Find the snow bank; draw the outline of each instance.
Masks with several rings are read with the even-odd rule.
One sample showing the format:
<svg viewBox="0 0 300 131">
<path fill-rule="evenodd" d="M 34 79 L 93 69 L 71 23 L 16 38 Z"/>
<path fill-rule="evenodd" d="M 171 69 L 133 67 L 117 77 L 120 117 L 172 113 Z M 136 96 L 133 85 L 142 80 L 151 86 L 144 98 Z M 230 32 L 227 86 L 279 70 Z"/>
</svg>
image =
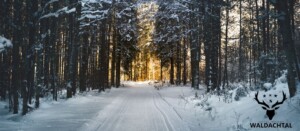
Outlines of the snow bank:
<svg viewBox="0 0 300 131">
<path fill-rule="evenodd" d="M 286 71 L 284 71 L 283 75 L 277 79 L 273 84 L 269 83 L 264 84 L 265 87 L 270 89 L 267 91 L 259 91 L 258 94 L 258 98 L 261 102 L 264 101 L 269 105 L 274 105 L 277 101 L 279 102 L 283 100 L 283 92 L 288 98 L 283 104 L 279 105 L 279 109 L 275 110 L 275 115 L 271 121 L 266 114 L 266 110 L 262 109 L 262 105 L 258 104 L 254 99 L 257 91 L 253 91 L 248 93 L 245 97 L 242 97 L 239 101 L 235 101 L 233 96 L 231 102 L 225 101 L 225 96 L 220 96 L 209 94 L 204 94 L 197 98 L 193 95 L 185 97 L 186 104 L 180 106 L 185 106 L 188 112 L 194 112 L 197 118 L 192 118 L 191 115 L 186 117 L 191 121 L 195 121 L 201 126 L 198 129 L 210 131 L 217 131 L 226 130 L 231 131 L 258 130 L 264 131 L 281 130 L 294 130 L 292 131 L 300 130 L 300 94 L 299 89 L 297 95 L 292 98 L 289 98 L 289 93 L 288 86 L 286 82 Z M 292 128 L 257 128 L 251 127 L 251 123 L 268 123 L 286 123 L 291 124 Z M 298 89 L 300 88 L 300 84 L 298 84 Z M 236 88 L 235 90 L 230 92 L 235 92 Z M 187 114 L 186 112 L 181 114 Z"/>
</svg>

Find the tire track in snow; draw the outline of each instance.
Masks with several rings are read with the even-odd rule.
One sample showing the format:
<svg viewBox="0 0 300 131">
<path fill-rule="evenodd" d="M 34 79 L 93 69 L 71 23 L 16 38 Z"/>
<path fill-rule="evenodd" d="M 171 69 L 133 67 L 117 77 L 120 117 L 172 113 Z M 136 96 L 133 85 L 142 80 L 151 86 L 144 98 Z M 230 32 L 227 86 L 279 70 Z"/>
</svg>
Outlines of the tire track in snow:
<svg viewBox="0 0 300 131">
<path fill-rule="evenodd" d="M 187 124 L 187 123 L 178 112 L 173 105 L 168 102 L 157 90 L 156 92 L 160 98 L 161 98 L 164 103 L 166 103 L 166 105 L 167 105 L 174 111 L 176 115 L 183 123 Z M 190 131 L 192 129 L 188 126 L 186 126 L 189 128 Z"/>
<path fill-rule="evenodd" d="M 113 117 L 106 117 L 104 121 L 98 125 L 98 127 L 94 130 L 96 131 L 100 131 L 104 129 L 102 128 L 106 128 L 110 129 L 114 127 L 113 125 L 111 126 L 107 126 L 107 125 L 113 124 L 111 123 L 117 124 L 120 119 L 121 119 L 121 115 L 126 111 L 127 107 L 128 99 L 126 99 L 127 94 L 126 96 L 125 93 L 119 98 L 123 101 L 122 102 L 119 102 L 121 103 L 116 105 L 120 105 L 119 106 L 118 110 L 114 113 L 112 114 L 114 114 Z M 104 127 L 106 124 L 107 127 Z"/>
<path fill-rule="evenodd" d="M 168 101 L 165 100 L 165 98 L 163 98 L 161 94 L 158 92 L 157 93 L 164 102 L 173 109 L 173 110 L 180 119 L 183 120 L 182 116 L 181 116 L 175 108 L 175 107 L 171 105 Z"/>
<path fill-rule="evenodd" d="M 159 107 L 156 102 L 155 95 L 154 93 L 153 97 L 153 101 L 156 108 L 160 113 L 164 120 L 166 126 L 169 131 L 174 131 L 173 127 L 168 119 L 166 115 Z"/>
</svg>

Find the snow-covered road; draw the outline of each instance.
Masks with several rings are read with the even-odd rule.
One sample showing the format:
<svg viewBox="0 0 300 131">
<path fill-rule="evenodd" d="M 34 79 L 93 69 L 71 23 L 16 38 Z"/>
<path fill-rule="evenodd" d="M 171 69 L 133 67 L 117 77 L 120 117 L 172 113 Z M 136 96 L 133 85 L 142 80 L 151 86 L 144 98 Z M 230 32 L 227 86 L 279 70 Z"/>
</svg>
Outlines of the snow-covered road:
<svg viewBox="0 0 300 131">
<path fill-rule="evenodd" d="M 91 123 L 87 123 L 81 128 L 82 130 L 99 131 L 189 131 L 190 129 L 182 119 L 181 117 L 172 106 L 167 103 L 161 96 L 157 90 L 144 84 L 137 84 L 125 89 L 121 94 L 114 99 L 112 103 L 98 113 L 97 117 L 94 118 Z"/>
<path fill-rule="evenodd" d="M 125 87 L 117 89 L 114 88 L 109 91 L 97 95 L 97 93 L 83 94 L 68 100 L 50 104 L 42 104 L 41 108 L 23 117 L 9 117 L 10 120 L 5 122 L 0 120 L 0 131 L 5 130 L 32 131 L 112 131 L 187 131 L 191 130 L 187 123 L 183 120 L 181 115 L 177 111 L 162 95 L 159 91 L 154 88 L 153 85 L 148 85 L 146 82 L 142 83 L 135 83 L 133 82 L 125 84 Z M 175 99 L 180 99 L 177 94 L 173 93 L 176 95 Z M 186 90 L 190 92 L 190 89 Z"/>
</svg>

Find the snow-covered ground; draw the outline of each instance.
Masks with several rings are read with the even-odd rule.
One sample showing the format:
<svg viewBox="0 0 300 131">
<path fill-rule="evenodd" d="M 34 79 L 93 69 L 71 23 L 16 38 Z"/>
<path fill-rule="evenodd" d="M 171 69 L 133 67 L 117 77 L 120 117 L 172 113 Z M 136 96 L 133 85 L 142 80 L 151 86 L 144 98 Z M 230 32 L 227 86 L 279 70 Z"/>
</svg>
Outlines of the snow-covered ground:
<svg viewBox="0 0 300 131">
<path fill-rule="evenodd" d="M 57 102 L 45 102 L 41 104 L 41 108 L 23 117 L 16 115 L 7 115 L 4 103 L 0 103 L 0 130 L 7 131 L 73 131 L 166 131 L 222 131 L 227 130 L 231 131 L 238 130 L 275 130 L 285 130 L 300 131 L 300 95 L 285 101 L 276 112 L 273 120 L 269 120 L 265 115 L 266 111 L 254 100 L 255 92 L 250 92 L 244 97 L 237 101 L 224 102 L 224 96 L 219 97 L 215 95 L 203 95 L 205 91 L 204 88 L 196 91 L 187 86 L 176 86 L 164 87 L 157 91 L 151 83 L 149 86 L 148 82 L 124 82 L 125 87 L 119 88 L 115 88 L 99 94 L 95 91 L 90 92 L 78 95 L 74 98 L 67 100 L 61 100 Z M 250 128 L 250 123 L 291 123 L 292 128 L 267 128 L 269 129 Z M 278 95 L 278 100 L 282 99 L 281 90 L 287 91 L 286 84 L 279 82 L 271 92 Z M 258 97 L 261 101 L 264 92 L 260 92 Z M 197 93 L 197 98 L 194 97 Z"/>
</svg>

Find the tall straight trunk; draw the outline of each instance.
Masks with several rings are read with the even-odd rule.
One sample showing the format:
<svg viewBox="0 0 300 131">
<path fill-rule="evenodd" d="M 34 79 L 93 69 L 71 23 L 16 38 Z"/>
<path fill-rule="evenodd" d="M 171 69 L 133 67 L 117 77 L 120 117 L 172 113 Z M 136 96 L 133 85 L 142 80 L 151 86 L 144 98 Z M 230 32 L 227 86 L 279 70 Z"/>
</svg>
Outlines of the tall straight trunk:
<svg viewBox="0 0 300 131">
<path fill-rule="evenodd" d="M 253 87 L 253 79 L 255 82 L 255 70 L 253 70 L 253 66 L 255 63 L 255 46 L 256 45 L 252 44 L 250 48 L 250 61 L 249 72 L 254 75 L 250 75 L 250 79 L 249 77 L 250 82 L 249 83 L 249 87 Z M 253 0 L 248 0 L 248 1 L 250 4 L 251 12 L 250 19 L 254 21 L 255 21 L 255 17 L 254 6 Z M 253 43 L 255 42 L 255 25 L 254 22 L 251 26 L 251 30 L 252 29 L 250 34 L 252 37 L 251 36 L 250 40 L 251 38 L 250 43 Z"/>
<path fill-rule="evenodd" d="M 39 108 L 40 104 L 40 95 L 41 89 L 43 86 L 44 81 L 43 80 L 43 76 L 44 74 L 43 69 L 43 65 L 44 61 L 43 54 L 44 53 L 42 48 L 35 48 L 34 53 L 34 62 L 36 65 L 36 70 L 35 72 L 36 74 L 34 88 L 35 86 L 35 108 Z M 44 41 L 44 37 L 45 33 L 47 33 L 47 28 L 49 28 L 45 26 L 45 20 L 43 19 L 39 21 L 35 24 L 35 26 L 37 30 L 36 34 L 37 33 L 39 32 L 44 34 L 44 35 L 40 35 L 38 39 L 37 37 L 36 40 L 42 42 Z M 46 4 L 48 2 L 44 1 L 39 1 L 42 3 L 40 5 L 42 9 Z M 37 43 L 34 45 L 38 47 L 39 43 Z"/>
<path fill-rule="evenodd" d="M 221 40 L 222 35 L 221 32 L 221 23 L 218 22 L 218 27 L 217 25 L 218 29 L 218 34 L 219 32 L 218 37 L 219 35 L 217 43 L 218 45 L 218 72 L 215 73 L 218 73 L 217 78 L 218 76 L 217 89 L 220 90 L 221 83 L 222 79 L 222 55 Z M 219 16 L 221 17 L 220 14 Z"/>
<path fill-rule="evenodd" d="M 110 47 L 110 43 L 108 38 L 107 40 L 108 36 L 106 32 L 105 35 L 106 39 L 105 50 L 105 57 L 106 55 L 105 60 L 104 70 L 105 68 L 104 72 L 105 78 L 105 88 L 110 88 L 109 81 L 109 58 L 110 60 L 109 56 L 110 52 L 109 53 Z"/>
<path fill-rule="evenodd" d="M 227 88 L 228 84 L 228 68 L 227 70 L 228 62 L 228 33 L 229 17 L 229 7 L 227 7 L 226 9 L 226 13 L 225 28 L 225 52 L 224 50 L 225 54 L 224 52 L 225 56 L 224 68 L 223 77 L 223 88 L 225 88 L 225 83 Z M 226 0 L 226 3 L 229 3 L 229 0 Z"/>
<path fill-rule="evenodd" d="M 99 75 L 97 75 L 98 71 L 97 73 L 97 59 L 96 61 L 97 57 L 97 51 L 89 50 L 91 51 L 90 64 L 91 62 L 90 69 L 90 74 L 91 72 L 89 79 L 92 81 L 91 84 L 92 89 L 96 89 L 98 85 L 97 82 L 98 81 L 100 80 L 98 79 L 97 79 Z M 97 43 L 96 41 L 95 34 L 90 34 L 91 36 L 91 43 Z M 95 29 L 89 29 L 92 30 L 93 33 Z M 92 45 L 91 46 L 92 48 Z"/>
<path fill-rule="evenodd" d="M 50 75 L 49 77 L 50 73 L 50 69 L 49 71 L 50 63 L 50 41 L 49 43 L 50 39 L 49 41 L 50 36 L 48 33 L 45 39 L 44 46 L 45 46 L 44 49 L 44 58 L 45 58 L 43 63 L 44 63 L 43 69 L 44 75 L 44 85 L 46 89 L 49 89 Z M 49 24 L 44 25 L 47 27 L 49 26 Z M 48 20 L 46 20 L 47 22 L 48 23 Z"/>
<path fill-rule="evenodd" d="M 27 82 L 29 81 L 24 80 L 26 74 L 25 73 L 25 64 L 24 62 L 20 65 L 24 66 L 20 69 L 22 69 L 21 73 L 22 72 L 20 76 L 22 77 L 22 80 L 21 85 L 22 83 L 21 87 L 22 89 L 21 91 L 23 100 L 22 103 L 23 103 L 22 108 L 22 115 L 26 115 L 28 111 L 28 104 L 27 106 L 28 100 L 28 87 L 26 86 L 28 86 Z"/>
<path fill-rule="evenodd" d="M 72 63 L 74 63 L 73 70 L 73 75 L 72 79 L 73 83 L 72 88 L 72 95 L 74 96 L 76 93 L 77 82 L 75 81 L 77 81 L 78 73 L 78 42 L 80 41 L 79 36 L 80 21 L 77 19 L 81 17 L 81 2 L 78 1 L 80 0 L 73 0 L 73 1 L 75 5 L 76 10 L 74 18 L 73 17 L 74 22 L 73 37 L 74 37 L 73 41 L 74 45 L 74 50 L 73 54 L 74 56 L 72 60 Z"/>
<path fill-rule="evenodd" d="M 35 108 L 39 108 L 40 104 L 40 100 L 39 99 L 40 95 L 40 91 L 42 87 L 42 69 L 43 71 L 42 66 L 43 61 L 42 63 L 41 51 L 40 50 L 36 50 L 35 53 L 35 61 L 37 69 L 36 74 L 37 72 L 36 79 L 37 79 L 35 85 Z"/>
<path fill-rule="evenodd" d="M 256 39 L 257 43 L 254 55 L 255 55 L 254 57 L 255 61 L 258 60 L 259 56 L 260 52 L 261 54 L 261 50 L 260 46 L 262 46 L 258 43 L 261 41 L 260 36 L 260 24 L 261 26 L 259 19 L 259 8 L 258 1 L 260 0 L 255 0 L 255 7 L 256 13 L 255 11 L 256 15 L 255 13 L 256 21 Z M 259 82 L 256 81 L 258 80 L 257 76 L 257 72 L 255 70 L 254 73 L 254 83 L 255 85 Z M 254 63 L 255 65 L 255 62 Z"/>
<path fill-rule="evenodd" d="M 69 24 L 68 38 L 68 60 L 67 81 L 67 98 L 71 98 L 72 96 L 72 86 L 74 85 L 75 81 L 73 81 L 72 77 L 75 75 L 73 71 L 75 67 L 74 59 L 75 55 L 75 51 L 74 34 L 74 23 L 75 15 L 71 13 L 68 19 Z"/>
<path fill-rule="evenodd" d="M 51 52 L 52 56 L 51 57 L 51 63 L 50 68 L 51 72 L 50 73 L 51 77 L 51 81 L 52 95 L 53 100 L 57 101 L 58 89 L 57 90 L 56 80 L 57 76 L 56 75 L 56 69 L 57 69 L 55 65 L 56 64 L 58 63 L 55 63 L 55 57 L 56 59 L 55 55 L 56 56 L 55 50 L 52 50 Z"/>
<path fill-rule="evenodd" d="M 100 83 L 101 81 L 100 86 L 99 92 L 102 91 L 104 91 L 107 87 L 108 89 L 108 67 L 109 51 L 108 53 L 109 46 L 108 42 L 106 38 L 106 32 L 107 34 L 106 27 L 107 29 L 106 24 L 106 20 L 104 20 L 103 24 L 102 22 L 101 33 L 101 38 L 100 61 Z"/>
<path fill-rule="evenodd" d="M 288 77 L 288 83 L 290 95 L 292 98 L 296 93 L 296 75 L 295 68 L 296 64 L 294 60 L 296 56 L 295 55 L 295 47 L 294 42 L 292 36 L 292 32 L 291 21 L 289 13 L 289 8 L 293 8 L 294 7 L 289 7 L 288 2 L 289 1 L 277 1 L 276 8 L 277 6 L 278 14 L 282 14 L 281 15 L 278 19 L 279 29 L 282 36 L 282 40 L 287 58 L 288 64 L 288 74 L 287 79 Z"/>
<path fill-rule="evenodd" d="M 58 29 L 60 22 L 61 21 L 57 18 L 51 18 L 51 30 L 52 30 L 50 34 L 50 45 L 51 43 L 49 54 L 49 69 L 50 67 L 49 74 L 49 82 L 51 85 L 52 93 L 51 91 L 53 100 L 57 100 L 57 84 L 56 86 L 57 78 L 57 70 L 56 66 L 54 66 L 58 64 L 57 57 L 57 44 L 61 44 L 59 43 L 58 42 L 59 36 L 58 34 L 60 33 Z M 53 6 L 52 10 L 56 11 L 56 10 L 60 9 L 60 4 L 59 2 L 55 2 L 54 4 L 53 2 Z"/>
<path fill-rule="evenodd" d="M 120 83 L 121 77 L 120 78 L 121 69 L 120 71 L 121 67 L 121 58 L 120 53 L 121 52 L 117 51 L 118 52 L 116 58 L 116 87 L 120 87 L 121 81 Z"/>
<path fill-rule="evenodd" d="M 22 55 L 20 62 L 21 60 L 20 67 L 20 72 L 19 72 L 21 83 L 20 81 L 21 85 L 21 95 L 23 99 L 22 104 L 22 115 L 25 115 L 28 111 L 28 105 L 27 107 L 28 99 L 28 89 L 27 85 L 28 86 L 27 82 L 29 81 L 26 80 L 27 72 L 25 71 L 29 70 L 29 66 L 28 68 L 29 63 L 27 63 L 31 61 L 27 60 L 26 56 L 28 56 L 26 47 L 24 47 L 26 46 L 22 47 L 22 53 L 21 57 Z M 25 34 L 22 35 L 25 36 Z"/>
<path fill-rule="evenodd" d="M 160 80 L 163 81 L 163 62 L 164 61 L 160 60 Z"/>
<path fill-rule="evenodd" d="M 172 84 L 173 86 L 174 82 L 174 58 L 172 55 L 170 58 L 170 73 L 169 71 L 170 75 L 170 84 Z"/>
<path fill-rule="evenodd" d="M 133 63 L 132 61 L 129 65 L 129 72 L 128 76 L 129 74 L 128 80 L 131 81 L 132 81 L 132 73 L 133 69 L 132 64 Z"/>
<path fill-rule="evenodd" d="M 88 60 L 88 53 L 89 43 L 89 39 L 88 41 L 89 36 L 87 32 L 86 31 L 83 35 L 82 51 L 81 65 L 80 68 L 80 90 L 81 92 L 86 91 L 86 90 L 87 82 L 86 84 L 87 76 Z"/>
<path fill-rule="evenodd" d="M 271 53 L 269 52 L 273 50 L 272 49 L 270 45 L 271 44 L 270 41 L 270 19 L 269 15 L 270 11 L 270 2 L 268 1 L 266 1 L 266 14 L 267 12 L 266 19 L 266 49 L 268 54 Z M 267 74 L 269 74 L 272 72 L 267 72 Z"/>
<path fill-rule="evenodd" d="M 195 31 L 191 32 L 190 40 L 190 44 L 191 60 L 191 66 L 192 84 L 192 88 L 197 89 L 199 89 L 199 83 L 200 85 L 199 78 L 199 68 L 200 56 L 199 37 L 198 39 L 199 34 L 198 30 L 193 30 Z M 198 29 L 198 24 L 200 23 L 197 23 L 198 19 L 195 15 L 196 14 L 191 14 L 190 18 L 192 19 L 191 24 L 190 22 L 191 27 L 189 28 L 194 29 Z M 197 6 L 197 2 L 195 1 L 192 6 L 192 10 L 195 10 Z"/>
<path fill-rule="evenodd" d="M 8 93 L 7 96 L 8 94 L 9 111 L 12 111 L 12 105 L 13 107 L 12 98 L 12 78 L 10 77 L 12 73 L 10 69 L 10 71 L 5 70 L 7 71 L 5 71 L 7 75 L 6 77 L 1 77 L 7 80 L 8 81 L 3 84 L 6 84 L 6 89 Z M 5 15 L 7 19 L 3 19 L 4 21 L 4 22 L 8 23 L 9 20 L 13 20 L 14 19 L 13 12 L 11 8 L 13 4 L 13 1 L 3 1 L 6 2 L 4 6 L 6 6 L 6 7 L 2 9 L 5 13 L 6 11 Z M 4 36 L 10 39 L 13 38 L 13 31 L 12 27 L 9 26 L 5 26 L 4 29 Z M 9 67 L 13 67 L 12 64 L 12 52 L 10 51 L 6 54 L 4 55 L 7 56 L 3 59 L 7 58 L 6 63 L 4 66 L 8 68 Z"/>
<path fill-rule="evenodd" d="M 24 42 L 26 45 L 22 47 L 21 70 L 20 74 L 22 82 L 21 83 L 21 94 L 23 99 L 22 115 L 26 115 L 28 111 L 28 105 L 29 89 L 31 85 L 33 80 L 31 77 L 31 70 L 33 70 L 32 60 L 33 56 L 31 49 L 33 43 L 26 43 L 29 41 L 24 41 Z M 23 32 L 22 31 L 22 35 L 28 37 L 29 39 L 30 35 L 28 32 L 33 30 L 30 30 L 31 27 L 24 22 L 32 21 L 30 20 L 32 19 L 28 14 L 33 13 L 27 8 L 31 8 L 31 2 L 26 0 L 27 3 L 26 8 L 22 8 L 21 12 L 25 13 L 26 15 L 23 16 L 23 20 L 22 24 L 23 30 L 27 30 Z"/>
<path fill-rule="evenodd" d="M 116 55 L 116 87 L 120 87 L 120 82 L 121 78 L 120 76 L 121 72 L 120 68 L 121 70 L 121 53 L 122 55 L 121 50 L 122 42 L 120 37 L 118 34 L 118 40 L 116 50 L 117 48 Z M 134 80 L 136 76 L 134 74 Z"/>
<path fill-rule="evenodd" d="M 111 71 L 110 75 L 111 86 L 115 86 L 116 85 L 115 82 L 116 65 L 116 44 L 117 40 L 116 36 L 117 38 L 116 25 L 116 21 L 114 15 L 115 17 L 115 0 L 112 0 L 112 6 L 111 19 L 110 19 L 111 21 L 110 32 L 112 32 L 112 50 L 111 67 Z"/>
<path fill-rule="evenodd" d="M 177 42 L 176 57 L 176 70 L 177 68 L 176 75 L 176 85 L 180 85 L 181 83 L 181 46 L 180 42 Z"/>
<path fill-rule="evenodd" d="M 267 45 L 268 44 L 267 41 L 267 34 L 266 25 L 267 27 L 266 23 L 267 25 L 266 20 L 268 20 L 264 17 L 263 16 L 262 23 L 262 35 L 263 51 L 263 52 L 265 56 L 268 52 Z M 266 63 L 265 61 L 263 64 L 263 66 L 261 78 L 262 82 L 266 82 L 267 80 L 267 70 L 265 62 Z M 262 4 L 263 7 L 261 8 L 266 9 L 266 0 L 262 0 L 263 3 Z M 265 15 L 268 13 L 264 12 L 264 16 Z"/>
<path fill-rule="evenodd" d="M 14 45 L 13 50 L 13 57 L 12 55 L 13 60 L 12 65 L 13 63 L 12 74 L 12 88 L 13 106 L 13 113 L 16 114 L 18 113 L 18 108 L 19 104 L 18 97 L 18 90 L 20 86 L 21 78 L 19 72 L 20 74 L 20 56 L 20 49 L 22 41 L 22 31 L 21 26 L 22 21 L 20 8 L 21 10 L 22 6 L 22 1 L 14 1 L 14 24 L 16 25 L 16 29 L 14 29 L 13 36 L 14 37 L 13 41 Z"/>
<path fill-rule="evenodd" d="M 42 21 L 43 35 L 45 36 L 43 42 L 43 47 L 44 51 L 43 52 L 44 59 L 43 66 L 43 75 L 44 85 L 46 89 L 49 89 L 50 75 L 49 67 L 50 67 L 50 49 L 52 43 L 50 43 L 50 32 L 53 32 L 52 28 L 51 30 L 52 22 L 51 24 L 52 18 L 48 18 L 50 19 L 43 19 Z M 45 11 L 46 10 L 50 12 L 50 6 L 45 7 Z"/>
<path fill-rule="evenodd" d="M 214 18 L 215 26 L 214 25 L 215 29 L 214 36 L 217 36 L 215 40 L 215 44 L 213 46 L 215 49 L 215 56 L 214 67 L 215 65 L 214 74 L 215 81 L 214 84 L 215 84 L 214 87 L 215 88 L 218 90 L 220 90 L 221 76 L 221 67 L 222 61 L 221 52 L 221 38 L 222 34 L 221 27 L 221 7 L 219 6 L 215 6 L 213 11 L 216 17 L 218 18 Z M 217 5 L 219 5 L 218 0 L 216 0 L 215 3 Z"/>
<path fill-rule="evenodd" d="M 239 28 L 240 28 L 239 33 L 240 33 L 239 36 L 239 57 L 238 72 L 238 80 L 239 82 L 244 80 L 243 78 L 244 74 L 243 71 L 244 73 L 243 68 L 243 58 L 244 60 L 243 56 L 242 45 L 243 41 L 242 34 L 243 36 L 242 27 L 242 0 L 240 0 L 239 3 Z"/>
<path fill-rule="evenodd" d="M 266 55 L 267 51 L 267 41 L 266 36 L 267 38 L 266 34 L 267 36 L 266 31 L 267 33 L 266 28 L 266 19 L 264 16 L 262 19 L 262 39 L 263 47 L 263 51 Z M 262 0 L 262 7 L 265 11 L 266 7 L 266 0 Z M 263 12 L 264 15 L 266 15 L 266 12 Z"/>
<path fill-rule="evenodd" d="M 69 22 L 68 42 L 68 67 L 67 94 L 67 98 L 73 97 L 71 96 L 76 94 L 76 87 L 77 69 L 77 42 L 79 41 L 78 36 L 79 30 L 78 32 L 79 27 L 79 23 L 77 19 L 80 15 L 81 9 L 81 4 L 78 3 L 78 0 L 70 0 L 70 4 L 75 4 L 76 6 L 76 12 L 71 14 L 69 14 L 68 22 Z"/>
<path fill-rule="evenodd" d="M 187 56 L 187 42 L 186 38 L 184 38 L 184 42 L 183 55 L 183 85 L 186 85 L 187 83 L 187 62 L 186 64 Z"/>
<path fill-rule="evenodd" d="M 211 22 L 210 29 L 211 27 L 211 35 L 210 39 L 211 43 L 210 44 L 208 43 L 211 49 L 210 58 L 208 58 L 211 65 L 209 71 L 211 78 L 211 89 L 214 90 L 219 91 L 216 93 L 219 93 L 221 80 L 222 67 L 221 66 L 222 63 L 221 46 L 221 8 L 218 0 L 213 0 L 215 1 L 212 1 L 211 11 L 213 15 L 214 16 L 210 16 Z"/>
<path fill-rule="evenodd" d="M 112 47 L 113 48 L 112 51 L 111 66 L 111 86 L 115 86 L 116 85 L 115 81 L 116 83 L 115 79 L 116 81 L 115 75 L 116 77 L 116 47 L 117 37 L 116 39 L 117 35 L 116 32 L 116 28 L 112 27 L 114 28 L 113 31 L 113 36 L 112 40 L 113 38 Z"/>
<path fill-rule="evenodd" d="M 147 50 L 143 51 L 146 53 L 144 55 L 145 59 L 144 57 L 145 62 L 145 66 L 143 70 L 144 70 L 144 73 L 142 75 L 144 74 L 144 77 L 141 79 L 144 80 L 144 81 L 149 79 L 150 77 L 148 75 L 148 60 L 149 62 L 148 57 L 148 51 Z"/>
<path fill-rule="evenodd" d="M 206 31 L 204 34 L 204 42 L 205 46 L 204 49 L 206 56 L 206 63 L 205 72 L 206 78 L 205 83 L 208 87 L 207 91 L 209 92 L 210 90 L 214 91 L 215 89 L 219 90 L 219 73 L 219 57 L 220 53 L 221 53 L 219 49 L 221 44 L 221 15 L 220 13 L 221 11 L 218 0 L 214 0 L 207 3 L 208 10 L 206 11 L 204 25 L 204 31 Z"/>
<path fill-rule="evenodd" d="M 34 77 L 35 73 L 34 68 L 34 50 L 32 50 L 32 48 L 38 39 L 36 36 L 37 32 L 37 26 L 38 22 L 36 17 L 29 14 L 33 14 L 38 11 L 38 3 L 34 2 L 30 1 L 32 0 L 27 0 L 28 6 L 27 5 L 28 16 L 27 16 L 29 21 L 32 23 L 28 28 L 28 38 L 29 48 L 27 48 L 27 54 L 31 54 L 28 56 L 30 56 L 27 61 L 29 61 L 28 63 L 26 75 L 27 79 L 28 95 L 28 100 L 30 105 L 31 103 L 31 99 L 33 96 L 34 88 L 33 90 L 34 84 Z"/>
<path fill-rule="evenodd" d="M 212 8 L 212 2 L 214 1 L 208 1 L 205 6 L 207 6 L 208 9 L 209 10 L 205 11 L 204 26 L 204 31 L 205 29 L 204 36 L 204 52 L 206 57 L 205 60 L 205 83 L 207 87 L 207 92 L 210 92 L 212 89 L 212 69 L 213 67 L 212 62 L 213 56 L 212 43 L 212 39 L 213 33 L 212 26 L 213 22 L 211 17 L 210 15 Z"/>
</svg>

